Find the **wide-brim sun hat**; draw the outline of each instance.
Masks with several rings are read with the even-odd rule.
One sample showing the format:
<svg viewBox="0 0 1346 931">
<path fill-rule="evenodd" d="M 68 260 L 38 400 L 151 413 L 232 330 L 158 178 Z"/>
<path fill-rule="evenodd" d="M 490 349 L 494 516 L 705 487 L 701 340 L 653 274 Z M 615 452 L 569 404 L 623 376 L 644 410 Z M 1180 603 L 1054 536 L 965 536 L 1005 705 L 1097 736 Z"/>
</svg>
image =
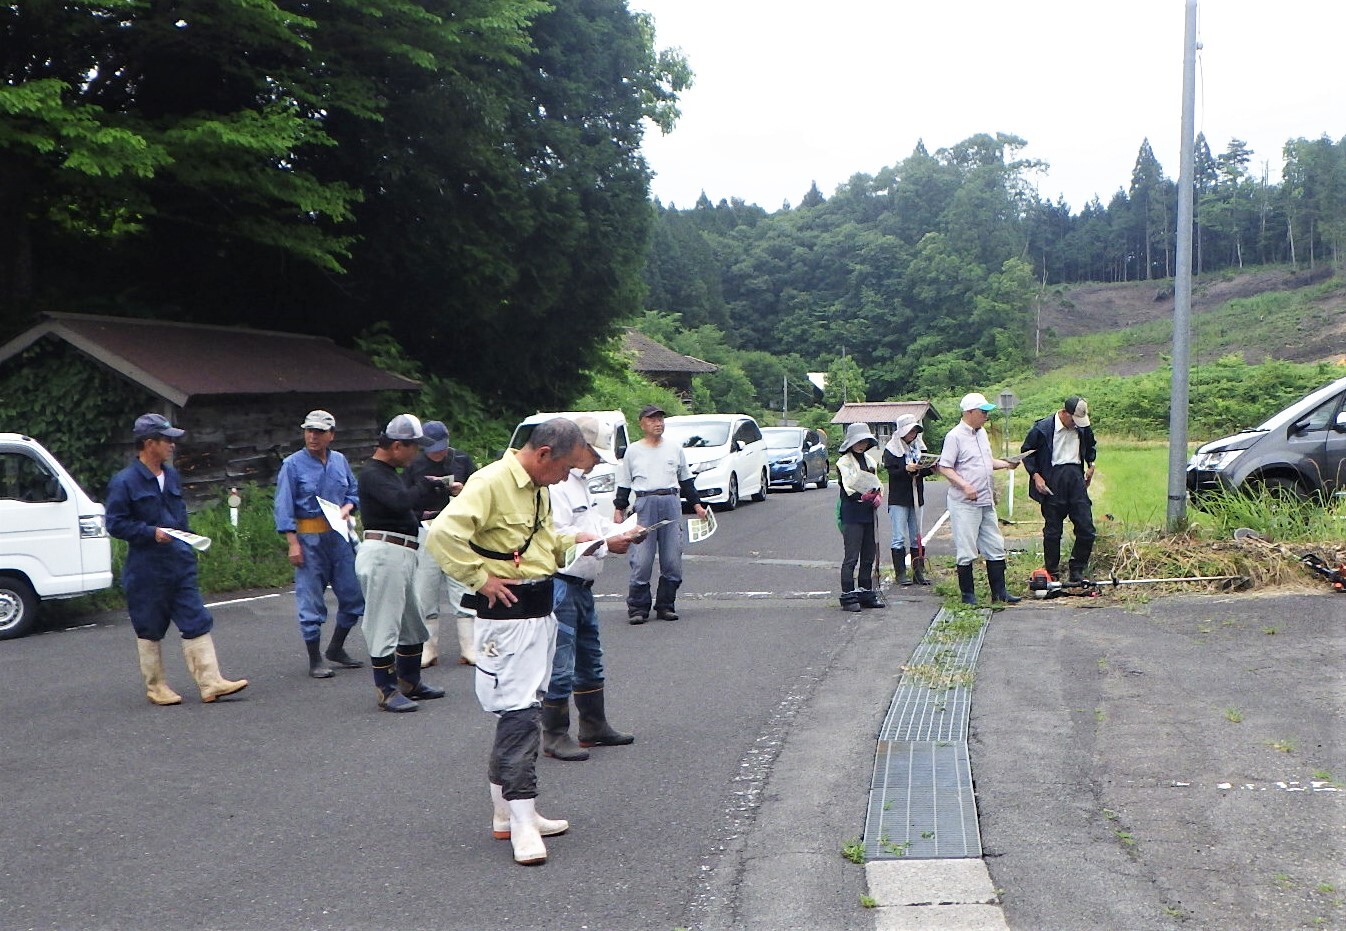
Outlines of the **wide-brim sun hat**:
<svg viewBox="0 0 1346 931">
<path fill-rule="evenodd" d="M 863 440 L 868 440 L 877 446 L 877 440 L 866 423 L 853 423 L 848 426 L 838 451 L 844 453 Z"/>
</svg>

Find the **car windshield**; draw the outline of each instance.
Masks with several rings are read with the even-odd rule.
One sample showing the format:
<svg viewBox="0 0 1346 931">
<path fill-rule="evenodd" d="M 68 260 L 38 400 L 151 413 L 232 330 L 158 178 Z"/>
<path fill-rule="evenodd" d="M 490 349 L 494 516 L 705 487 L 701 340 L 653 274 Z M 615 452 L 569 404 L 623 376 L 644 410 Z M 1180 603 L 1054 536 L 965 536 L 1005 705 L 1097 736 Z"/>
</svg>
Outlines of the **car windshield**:
<svg viewBox="0 0 1346 931">
<path fill-rule="evenodd" d="M 714 447 L 727 445 L 729 427 L 727 423 L 712 421 L 680 421 L 676 423 L 666 422 L 664 437 L 674 441 L 687 448 Z"/>
<path fill-rule="evenodd" d="M 799 449 L 802 444 L 802 430 L 793 428 L 769 428 L 762 431 L 769 450 L 790 450 Z"/>
</svg>

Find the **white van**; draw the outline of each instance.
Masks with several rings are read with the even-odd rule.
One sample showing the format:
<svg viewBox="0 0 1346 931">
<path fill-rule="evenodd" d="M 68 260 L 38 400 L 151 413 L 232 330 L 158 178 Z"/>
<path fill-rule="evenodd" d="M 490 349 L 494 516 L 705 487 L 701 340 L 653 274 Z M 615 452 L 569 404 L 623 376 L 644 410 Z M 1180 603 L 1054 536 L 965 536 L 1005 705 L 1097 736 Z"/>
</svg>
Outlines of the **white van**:
<svg viewBox="0 0 1346 931">
<path fill-rule="evenodd" d="M 584 416 L 593 418 L 600 424 L 598 449 L 615 461 L 623 456 L 629 443 L 629 433 L 625 416 L 619 409 L 609 411 L 541 412 L 527 418 L 516 427 L 509 443 L 511 449 L 521 449 L 536 425 L 556 417 L 574 418 Z M 616 466 L 602 460 L 588 474 L 588 487 L 601 514 L 611 516 L 616 489 Z"/>
<path fill-rule="evenodd" d="M 107 588 L 112 584 L 110 541 L 104 524 L 104 506 L 93 501 L 62 466 L 42 445 L 29 437 L 13 433 L 0 433 L 0 640 L 25 636 L 36 624 L 38 600 L 72 597 Z"/>
<path fill-rule="evenodd" d="M 664 438 L 682 446 L 699 495 L 703 503 L 720 505 L 723 510 L 735 510 L 742 495 L 750 495 L 753 501 L 765 501 L 770 487 L 766 441 L 755 419 L 745 414 L 702 414 L 665 417 Z"/>
</svg>

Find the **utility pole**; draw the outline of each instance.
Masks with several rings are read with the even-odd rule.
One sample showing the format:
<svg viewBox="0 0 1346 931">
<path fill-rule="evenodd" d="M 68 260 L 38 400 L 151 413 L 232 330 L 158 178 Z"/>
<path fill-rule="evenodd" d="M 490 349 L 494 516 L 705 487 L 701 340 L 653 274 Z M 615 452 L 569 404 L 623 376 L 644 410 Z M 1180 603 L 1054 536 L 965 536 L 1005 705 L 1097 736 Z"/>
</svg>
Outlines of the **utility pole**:
<svg viewBox="0 0 1346 931">
<path fill-rule="evenodd" d="M 1186 0 L 1186 11 L 1183 68 L 1183 91 L 1180 142 L 1180 171 L 1178 184 L 1177 235 L 1171 390 L 1169 467 L 1167 495 L 1167 525 L 1170 532 L 1178 530 L 1186 520 L 1186 473 L 1189 394 L 1190 316 L 1192 285 L 1192 252 L 1194 141 L 1194 119 L 1197 0 Z"/>
</svg>

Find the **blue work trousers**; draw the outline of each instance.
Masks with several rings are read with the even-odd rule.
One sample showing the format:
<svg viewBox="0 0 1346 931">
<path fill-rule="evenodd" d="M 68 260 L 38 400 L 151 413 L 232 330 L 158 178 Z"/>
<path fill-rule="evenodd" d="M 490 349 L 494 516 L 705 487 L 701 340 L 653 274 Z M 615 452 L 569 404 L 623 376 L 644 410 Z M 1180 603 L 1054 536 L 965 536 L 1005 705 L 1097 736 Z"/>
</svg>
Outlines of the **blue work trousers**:
<svg viewBox="0 0 1346 931">
<path fill-rule="evenodd" d="M 338 608 L 336 622 L 338 628 L 349 629 L 357 623 L 365 612 L 364 597 L 355 572 L 355 550 L 335 529 L 319 534 L 297 533 L 304 559 L 303 565 L 295 568 L 294 579 L 298 618 L 302 638 L 306 641 L 320 640 L 320 628 L 327 618 L 328 610 L 325 599 L 326 588 L 330 586 L 336 596 Z"/>
<path fill-rule="evenodd" d="M 682 581 L 682 542 L 681 503 L 678 494 L 639 496 L 635 498 L 635 510 L 640 525 L 647 527 L 661 520 L 673 521 L 651 533 L 645 540 L 630 547 L 628 557 L 631 573 L 627 603 L 629 612 L 649 612 L 652 603 L 650 583 L 656 551 L 659 559 L 660 579 L 675 591 Z"/>
<path fill-rule="evenodd" d="M 214 620 L 204 605 L 199 591 L 195 553 L 189 550 L 183 553 L 172 548 L 187 546 L 174 540 L 164 544 L 156 544 L 154 552 L 131 547 L 121 574 L 121 584 L 126 597 L 127 609 L 137 638 L 152 641 L 162 641 L 171 623 L 176 625 L 184 639 L 192 639 L 211 632 Z"/>
<path fill-rule="evenodd" d="M 554 599 L 553 612 L 557 620 L 557 634 L 550 681 L 545 697 L 549 701 L 565 701 L 576 689 L 586 691 L 601 687 L 605 681 L 597 613 L 591 586 L 558 578 L 554 582 Z"/>
<path fill-rule="evenodd" d="M 890 549 L 900 551 L 907 549 L 918 550 L 922 548 L 921 535 L 922 510 L 920 506 L 913 507 L 889 504 L 888 508 L 891 538 Z"/>
</svg>

